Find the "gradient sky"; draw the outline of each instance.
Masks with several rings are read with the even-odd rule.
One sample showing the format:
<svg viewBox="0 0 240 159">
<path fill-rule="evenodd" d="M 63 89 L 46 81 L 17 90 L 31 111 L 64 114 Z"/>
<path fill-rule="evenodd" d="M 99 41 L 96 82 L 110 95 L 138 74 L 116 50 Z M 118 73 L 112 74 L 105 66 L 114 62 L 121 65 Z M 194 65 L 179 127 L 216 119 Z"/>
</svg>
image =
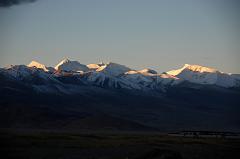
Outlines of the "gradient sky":
<svg viewBox="0 0 240 159">
<path fill-rule="evenodd" d="M 37 0 L 37 2 L 0 8 L 0 67 L 10 64 L 28 64 L 31 60 L 36 60 L 48 66 L 54 66 L 61 60 L 65 58 L 76 60 L 84 64 L 110 61 L 123 64 L 135 69 L 142 69 L 146 67 L 154 69 L 160 72 L 166 71 L 180 67 L 185 63 L 203 65 L 213 67 L 225 72 L 240 73 L 240 22 L 239 3 L 235 0 Z"/>
</svg>

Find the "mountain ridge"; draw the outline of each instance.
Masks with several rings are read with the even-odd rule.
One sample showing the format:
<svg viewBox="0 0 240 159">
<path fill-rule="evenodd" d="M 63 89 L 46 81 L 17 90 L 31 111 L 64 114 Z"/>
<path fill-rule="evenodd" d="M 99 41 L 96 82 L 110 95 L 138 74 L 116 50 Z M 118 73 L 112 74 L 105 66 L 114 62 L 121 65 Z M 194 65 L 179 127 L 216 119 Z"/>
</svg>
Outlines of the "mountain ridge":
<svg viewBox="0 0 240 159">
<path fill-rule="evenodd" d="M 27 85 L 34 88 L 37 91 L 44 93 L 49 93 L 49 92 L 73 94 L 82 91 L 77 89 L 78 87 L 83 85 L 88 86 L 95 86 L 105 88 L 135 90 L 147 92 L 166 92 L 168 88 L 176 86 L 186 81 L 195 84 L 197 84 L 202 87 L 207 87 L 213 85 L 220 87 L 229 88 L 240 87 L 240 79 L 238 74 L 229 74 L 221 72 L 215 69 L 204 66 L 185 64 L 182 68 L 162 73 L 157 73 L 157 71 L 151 69 L 135 70 L 123 65 L 111 62 L 85 65 L 80 63 L 77 61 L 72 61 L 68 59 L 64 59 L 58 64 L 53 69 L 33 60 L 29 65 L 13 65 L 0 69 L 0 74 L 5 77 L 20 82 L 28 81 Z"/>
</svg>

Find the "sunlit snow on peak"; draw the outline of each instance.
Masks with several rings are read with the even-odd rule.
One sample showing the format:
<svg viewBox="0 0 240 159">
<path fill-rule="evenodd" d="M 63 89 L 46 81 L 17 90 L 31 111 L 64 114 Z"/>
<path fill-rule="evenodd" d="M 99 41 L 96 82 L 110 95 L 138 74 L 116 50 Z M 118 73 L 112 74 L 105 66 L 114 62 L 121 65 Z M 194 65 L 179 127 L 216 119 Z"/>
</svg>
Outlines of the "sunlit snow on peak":
<svg viewBox="0 0 240 159">
<path fill-rule="evenodd" d="M 179 74 L 183 71 L 185 70 L 197 72 L 204 73 L 204 72 L 213 73 L 220 72 L 216 70 L 216 69 L 208 67 L 197 65 L 184 64 L 184 66 L 182 68 L 174 70 L 168 71 L 167 74 L 173 75 L 175 76 Z"/>
<path fill-rule="evenodd" d="M 59 64 L 58 63 L 55 67 L 56 70 L 67 71 L 77 71 L 75 72 L 80 71 L 87 71 L 90 69 L 85 65 L 81 64 L 77 61 L 72 61 L 68 59 L 66 59 L 62 60 Z"/>
<path fill-rule="evenodd" d="M 31 67 L 35 67 L 41 69 L 42 69 L 47 72 L 50 71 L 45 65 L 40 63 L 36 61 L 33 61 L 26 66 Z"/>
</svg>

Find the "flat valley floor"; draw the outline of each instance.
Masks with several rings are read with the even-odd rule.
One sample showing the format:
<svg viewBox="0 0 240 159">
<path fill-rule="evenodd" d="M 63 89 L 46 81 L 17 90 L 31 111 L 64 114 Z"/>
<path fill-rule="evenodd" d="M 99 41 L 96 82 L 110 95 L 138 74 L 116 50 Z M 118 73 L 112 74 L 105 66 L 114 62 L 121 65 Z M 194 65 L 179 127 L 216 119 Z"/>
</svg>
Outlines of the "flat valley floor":
<svg viewBox="0 0 240 159">
<path fill-rule="evenodd" d="M 2 159 L 231 159 L 240 159 L 240 139 L 214 138 L 201 138 L 183 137 L 169 136 L 165 134 L 151 133 L 140 133 L 126 132 L 122 133 L 116 132 L 109 133 L 103 132 L 83 132 L 79 133 L 67 132 L 57 132 L 13 131 L 1 131 L 0 136 L 0 154 Z"/>
</svg>

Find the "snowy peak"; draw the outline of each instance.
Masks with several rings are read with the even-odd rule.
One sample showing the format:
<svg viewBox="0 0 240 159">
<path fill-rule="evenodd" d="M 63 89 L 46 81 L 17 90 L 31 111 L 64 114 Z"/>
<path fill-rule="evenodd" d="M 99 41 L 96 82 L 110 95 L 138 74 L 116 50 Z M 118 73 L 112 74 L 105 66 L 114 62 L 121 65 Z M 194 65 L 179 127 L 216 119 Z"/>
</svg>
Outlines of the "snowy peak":
<svg viewBox="0 0 240 159">
<path fill-rule="evenodd" d="M 121 74 L 125 74 L 123 73 L 130 71 L 131 69 L 123 65 L 122 65 L 115 63 L 110 62 L 108 63 L 103 65 L 99 67 L 96 71 L 98 72 L 102 72 L 108 74 L 108 75 L 117 76 Z"/>
<path fill-rule="evenodd" d="M 96 70 L 100 67 L 105 65 L 105 64 L 101 62 L 102 63 L 94 64 L 88 64 L 87 67 L 92 70 Z"/>
<path fill-rule="evenodd" d="M 44 70 L 46 72 L 50 72 L 48 71 L 53 72 L 54 70 L 54 68 L 48 67 L 47 67 L 43 64 L 40 63 L 36 61 L 33 61 L 26 66 L 31 67 L 33 67 Z"/>
<path fill-rule="evenodd" d="M 204 73 L 202 72 L 214 73 L 218 72 L 216 69 L 208 67 L 197 65 L 192 65 L 186 64 L 185 63 L 184 68 L 192 71 L 197 72 Z"/>
<path fill-rule="evenodd" d="M 181 69 L 173 70 L 166 73 L 177 77 L 183 80 L 188 81 L 192 83 L 203 84 L 211 85 L 215 85 L 223 87 L 233 87 L 237 85 L 239 85 L 239 79 L 235 77 L 237 76 L 232 76 L 229 74 L 224 73 L 217 70 L 213 68 L 197 65 L 193 65 L 185 64 Z"/>
<path fill-rule="evenodd" d="M 167 74 L 175 76 L 179 74 L 184 71 L 190 71 L 202 73 L 206 72 L 209 73 L 213 73 L 220 72 L 216 70 L 216 69 L 208 67 L 197 65 L 195 65 L 185 64 L 182 68 L 174 70 L 168 71 Z"/>
<path fill-rule="evenodd" d="M 40 69 L 36 67 L 35 66 L 31 67 L 24 65 L 12 65 L 7 67 L 6 67 L 2 70 L 0 71 L 3 72 L 5 74 L 15 78 L 20 79 L 26 78 L 27 79 L 31 79 L 35 77 L 46 78 L 51 75 L 48 73 L 47 73 L 42 69 L 38 70 Z"/>
<path fill-rule="evenodd" d="M 58 63 L 55 67 L 56 70 L 61 71 L 68 71 L 66 72 L 70 71 L 74 72 L 81 71 L 87 71 L 89 70 L 87 66 L 79 63 L 78 61 L 72 61 L 68 59 L 66 59 L 62 60 L 59 64 Z"/>
<path fill-rule="evenodd" d="M 158 73 L 154 70 L 146 68 L 147 69 L 145 69 L 138 71 L 140 73 L 149 75 L 147 74 L 156 74 Z"/>
<path fill-rule="evenodd" d="M 64 64 L 66 64 L 70 62 L 70 60 L 68 59 L 64 59 L 59 63 L 55 66 L 56 71 L 57 69 L 58 71 L 60 67 Z"/>
<path fill-rule="evenodd" d="M 126 74 L 141 74 L 147 76 L 157 75 L 158 73 L 154 70 L 146 68 L 146 69 L 141 70 L 137 71 L 138 70 L 131 70 L 124 73 Z"/>
</svg>

